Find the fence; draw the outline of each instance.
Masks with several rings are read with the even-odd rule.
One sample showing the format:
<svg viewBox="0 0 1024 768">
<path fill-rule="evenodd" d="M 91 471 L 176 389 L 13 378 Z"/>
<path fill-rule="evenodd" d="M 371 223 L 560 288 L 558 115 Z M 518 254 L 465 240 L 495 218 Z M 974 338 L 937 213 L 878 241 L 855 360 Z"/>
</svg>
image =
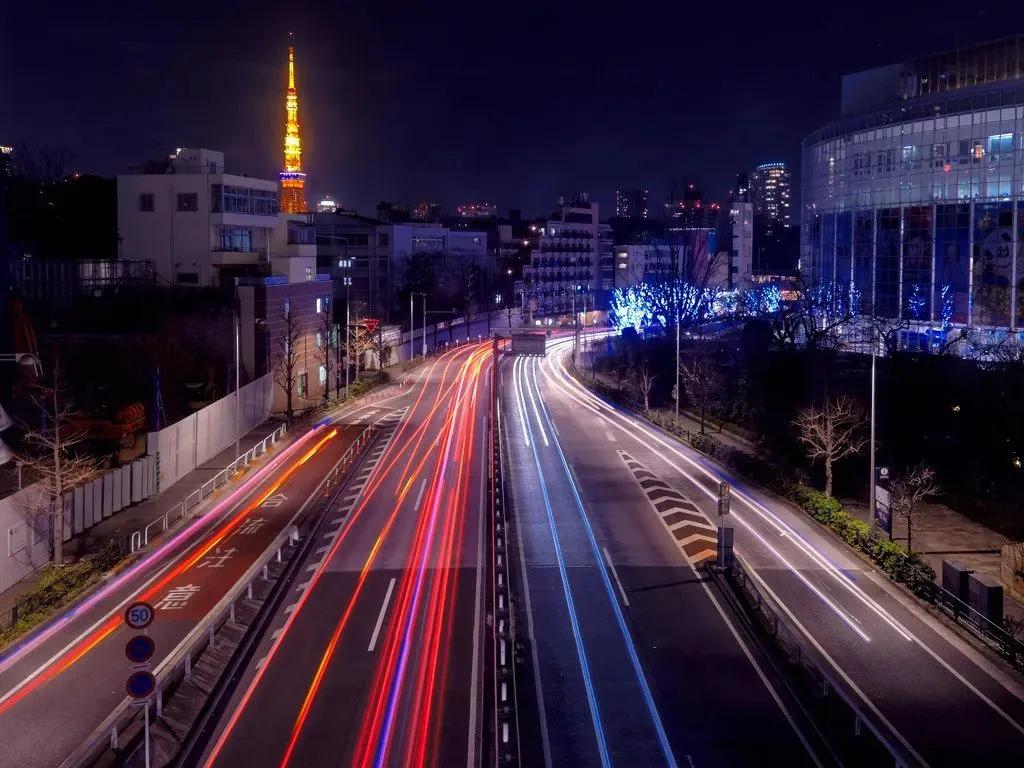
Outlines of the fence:
<svg viewBox="0 0 1024 768">
<path fill-rule="evenodd" d="M 836 694 L 852 714 L 851 733 L 859 737 L 864 727 L 875 737 L 879 746 L 890 755 L 896 766 L 915 766 L 923 763 L 918 754 L 894 734 L 868 710 L 842 672 L 834 668 L 818 644 L 804 629 L 761 578 L 740 555 L 736 553 L 733 565 L 729 572 L 730 580 L 752 609 L 761 619 L 776 643 L 783 651 L 792 648 L 793 662 L 816 678 L 823 694 Z"/>
<path fill-rule="evenodd" d="M 223 398 L 158 432 L 150 432 L 147 438 L 147 453 L 157 457 L 156 490 L 165 490 L 184 476 L 215 456 L 231 444 L 239 434 L 244 434 L 267 420 L 272 410 L 274 384 L 272 374 L 267 374 Z M 235 409 L 236 396 L 240 398 L 237 417 Z"/>
<path fill-rule="evenodd" d="M 272 560 L 282 561 L 282 549 L 298 540 L 298 529 L 292 524 L 285 529 L 207 615 L 191 630 L 170 655 L 158 663 L 153 670 L 157 683 L 151 705 L 148 701 L 146 706 L 154 706 L 157 718 L 163 714 L 164 692 L 174 688 L 184 679 L 190 679 L 193 665 L 206 650 L 216 646 L 216 633 L 223 624 L 234 620 L 236 603 L 243 595 L 252 598 L 254 583 L 260 579 L 267 580 L 269 566 Z M 125 698 L 62 764 L 62 768 L 90 765 L 108 749 L 117 749 L 120 737 L 139 715 L 139 704 L 131 698 Z M 337 482 L 341 473 L 347 471 L 368 444 L 376 428 L 372 425 L 365 428 L 355 443 L 348 448 L 339 461 L 332 476 L 332 482 Z"/>
<path fill-rule="evenodd" d="M 188 513 L 216 490 L 226 484 L 234 473 L 248 466 L 284 436 L 286 426 L 282 425 L 247 452 L 238 457 L 199 488 L 186 496 L 184 500 L 172 508 L 157 516 L 150 522 L 141 528 L 131 532 L 128 536 L 128 552 L 133 553 L 148 545 L 151 537 L 156 532 L 166 532 L 171 524 L 184 518 Z"/>
</svg>

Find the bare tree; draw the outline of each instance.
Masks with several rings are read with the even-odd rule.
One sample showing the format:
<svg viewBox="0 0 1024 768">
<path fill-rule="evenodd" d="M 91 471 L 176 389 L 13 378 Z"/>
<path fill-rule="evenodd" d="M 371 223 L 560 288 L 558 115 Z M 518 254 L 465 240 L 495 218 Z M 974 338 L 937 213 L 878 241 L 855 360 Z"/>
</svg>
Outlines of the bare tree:
<svg viewBox="0 0 1024 768">
<path fill-rule="evenodd" d="M 890 488 L 891 498 L 891 511 L 906 521 L 907 528 L 907 552 L 912 553 L 913 532 L 921 528 L 921 520 L 925 511 L 924 503 L 927 498 L 941 493 L 941 486 L 937 483 L 935 471 L 923 462 L 909 469 L 893 481 Z"/>
<path fill-rule="evenodd" d="M 656 375 L 652 374 L 648 360 L 645 357 L 634 370 L 633 378 L 637 389 L 643 395 L 644 407 L 645 412 L 650 410 L 649 401 L 649 395 L 655 379 Z"/>
<path fill-rule="evenodd" d="M 462 307 L 466 325 L 466 339 L 470 337 L 473 315 L 479 295 L 479 274 L 476 265 L 467 260 L 462 264 L 460 269 L 461 295 Z"/>
<path fill-rule="evenodd" d="M 685 356 L 680 358 L 679 371 L 681 382 L 690 403 L 698 412 L 700 434 L 705 434 L 706 415 L 720 399 L 724 385 L 724 379 L 706 343 L 701 341 Z"/>
<path fill-rule="evenodd" d="M 286 395 L 286 418 L 290 422 L 294 414 L 293 397 L 302 331 L 297 318 L 286 301 L 282 308 L 274 358 L 274 379 Z"/>
<path fill-rule="evenodd" d="M 54 183 L 67 178 L 76 155 L 68 147 L 47 145 L 31 146 L 23 144 L 16 148 L 14 163 L 16 172 L 34 181 Z"/>
<path fill-rule="evenodd" d="M 332 308 L 330 304 L 320 315 L 320 320 L 317 331 L 318 341 L 315 353 L 320 365 L 324 368 L 326 375 L 326 382 L 323 394 L 324 403 L 329 399 L 334 361 L 334 353 L 337 348 L 337 341 L 333 319 Z"/>
<path fill-rule="evenodd" d="M 822 459 L 825 470 L 825 494 L 831 497 L 833 486 L 833 464 L 845 457 L 859 453 L 868 441 L 868 436 L 864 434 L 865 417 L 863 409 L 857 401 L 847 396 L 827 400 L 822 408 L 813 406 L 803 409 L 794 422 L 798 440 L 805 445 L 805 449 L 811 460 Z"/>
<path fill-rule="evenodd" d="M 93 456 L 79 452 L 76 448 L 87 436 L 86 430 L 73 426 L 72 420 L 75 410 L 64 390 L 58 361 L 55 365 L 50 386 L 38 386 L 29 396 L 41 416 L 42 426 L 27 429 L 25 436 L 27 453 L 19 457 L 22 464 L 37 479 L 34 486 L 39 492 L 25 508 L 31 526 L 38 515 L 43 514 L 50 518 L 52 562 L 60 566 L 63 561 L 63 498 L 65 493 L 95 477 L 102 463 Z"/>
<path fill-rule="evenodd" d="M 365 353 L 373 348 L 373 338 L 365 323 L 365 318 L 357 317 L 351 320 L 347 353 L 347 357 L 355 366 L 355 381 L 359 381 L 359 364 Z"/>
<path fill-rule="evenodd" d="M 382 372 L 389 362 L 391 351 L 391 346 L 385 342 L 383 334 L 383 325 L 378 325 L 376 332 L 371 341 L 373 351 L 377 359 L 378 366 L 378 370 Z"/>
</svg>

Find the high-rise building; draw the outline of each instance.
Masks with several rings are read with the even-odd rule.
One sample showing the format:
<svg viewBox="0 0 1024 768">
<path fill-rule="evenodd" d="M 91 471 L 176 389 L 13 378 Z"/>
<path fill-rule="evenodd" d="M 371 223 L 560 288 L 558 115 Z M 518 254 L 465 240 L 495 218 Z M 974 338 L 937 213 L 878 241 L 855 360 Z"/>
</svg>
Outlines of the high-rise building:
<svg viewBox="0 0 1024 768">
<path fill-rule="evenodd" d="M 284 147 L 284 168 L 279 175 L 280 191 L 280 210 L 284 213 L 302 213 L 309 210 L 305 195 L 305 184 L 306 174 L 302 171 L 301 154 L 301 143 L 298 118 L 298 97 L 295 79 L 294 46 L 288 48 L 288 85 L 286 93 L 286 117 Z"/>
<path fill-rule="evenodd" d="M 619 218 L 636 219 L 648 219 L 647 197 L 649 192 L 645 189 L 616 190 L 616 201 L 615 216 Z"/>
<path fill-rule="evenodd" d="M 803 140 L 800 269 L 808 284 L 829 286 L 857 312 L 895 319 L 912 326 L 903 336 L 909 344 L 929 345 L 962 325 L 997 339 L 1024 327 L 1024 196 L 1021 181 L 1024 170 L 1024 92 L 1024 34 L 843 76 L 840 119 L 818 129 Z"/>
<path fill-rule="evenodd" d="M 750 202 L 750 174 L 746 172 L 738 172 L 734 186 L 730 194 L 731 202 L 735 202 L 746 203 Z"/>
<path fill-rule="evenodd" d="M 0 176 L 9 176 L 13 175 L 13 166 L 14 148 L 11 146 L 0 145 Z"/>
<path fill-rule="evenodd" d="M 763 218 L 766 234 L 772 234 L 778 226 L 787 227 L 791 224 L 791 183 L 790 172 L 784 162 L 771 162 L 758 165 L 750 176 L 749 199 L 753 206 L 754 216 Z"/>
<path fill-rule="evenodd" d="M 614 276 L 610 237 L 605 237 L 604 228 L 599 222 L 598 205 L 589 201 L 589 195 L 583 194 L 571 203 L 560 200 L 555 210 L 540 231 L 537 247 L 532 253 L 529 265 L 524 268 L 521 290 L 525 297 L 524 306 L 530 314 L 545 316 L 571 312 L 574 306 L 582 312 L 584 305 L 592 309 L 598 301 L 602 307 Z M 609 274 L 605 283 L 605 261 L 607 261 Z"/>
</svg>

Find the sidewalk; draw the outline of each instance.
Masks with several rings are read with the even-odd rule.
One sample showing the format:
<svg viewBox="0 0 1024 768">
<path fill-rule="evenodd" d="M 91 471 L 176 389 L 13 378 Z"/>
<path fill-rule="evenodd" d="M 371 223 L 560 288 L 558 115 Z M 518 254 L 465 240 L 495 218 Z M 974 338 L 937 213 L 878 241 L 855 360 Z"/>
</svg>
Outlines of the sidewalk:
<svg viewBox="0 0 1024 768">
<path fill-rule="evenodd" d="M 912 545 L 913 551 L 935 570 L 938 581 L 941 585 L 942 561 L 946 559 L 962 562 L 970 569 L 1001 581 L 1000 569 L 1001 547 L 1009 541 L 1002 535 L 942 504 L 926 504 L 920 523 L 915 524 Z M 1008 596 L 1008 590 L 1004 587 L 1004 614 L 1024 620 L 1024 605 Z M 843 498 L 842 504 L 850 513 L 869 523 L 867 505 Z M 906 545 L 907 528 L 905 520 L 893 515 L 893 539 Z"/>
<path fill-rule="evenodd" d="M 186 496 L 198 489 L 235 459 L 235 450 L 233 444 L 165 490 L 140 503 L 124 509 L 64 543 L 64 562 L 69 563 L 95 555 L 111 539 L 138 529 L 180 504 Z M 33 591 L 40 577 L 40 571 L 35 571 L 0 594 L 0 616 L 4 614 Z M 240 450 L 244 453 L 261 441 L 282 424 L 280 420 L 272 418 L 241 437 Z"/>
</svg>

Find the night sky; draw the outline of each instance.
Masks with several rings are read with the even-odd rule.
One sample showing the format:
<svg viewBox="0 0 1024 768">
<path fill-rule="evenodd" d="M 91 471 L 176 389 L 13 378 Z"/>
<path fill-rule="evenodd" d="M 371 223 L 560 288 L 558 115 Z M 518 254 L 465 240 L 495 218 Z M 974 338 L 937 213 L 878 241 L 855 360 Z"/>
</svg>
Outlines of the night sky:
<svg viewBox="0 0 1024 768">
<path fill-rule="evenodd" d="M 310 203 L 325 193 L 368 214 L 379 200 L 438 200 L 449 209 L 464 199 L 484 199 L 543 215 L 558 196 L 587 190 L 609 213 L 616 187 L 646 186 L 659 201 L 675 178 L 696 177 L 715 197 L 724 197 L 737 171 L 767 160 L 787 160 L 798 170 L 800 138 L 838 114 L 840 74 L 1020 31 L 1021 17 L 1011 3 L 757 3 L 753 10 L 738 2 L 558 3 L 558 9 L 527 3 L 305 3 L 250 0 L 244 3 L 17 3 L 0 0 L 0 143 L 65 146 L 75 152 L 75 170 L 110 176 L 184 145 L 225 150 L 228 170 L 272 179 L 281 165 L 287 32 L 296 32 L 302 131 Z"/>
</svg>

